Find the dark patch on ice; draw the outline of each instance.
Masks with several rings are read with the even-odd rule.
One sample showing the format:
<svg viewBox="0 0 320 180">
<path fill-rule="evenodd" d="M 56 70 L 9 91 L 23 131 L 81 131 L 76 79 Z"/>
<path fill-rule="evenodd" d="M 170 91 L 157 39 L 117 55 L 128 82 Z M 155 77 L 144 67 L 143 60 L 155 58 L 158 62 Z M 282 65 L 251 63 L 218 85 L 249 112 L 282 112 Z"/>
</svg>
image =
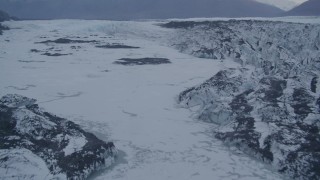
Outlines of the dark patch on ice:
<svg viewBox="0 0 320 180">
<path fill-rule="evenodd" d="M 141 47 L 139 47 L 131 46 L 119 44 L 107 44 L 105 45 L 99 45 L 95 46 L 98 48 L 113 49 L 137 49 Z"/>
<path fill-rule="evenodd" d="M 71 55 L 71 53 L 66 54 L 58 53 L 53 53 L 47 52 L 40 55 L 52 56 L 55 57 L 60 56 L 64 56 Z"/>
<path fill-rule="evenodd" d="M 171 63 L 169 59 L 163 58 L 123 58 L 116 61 L 115 60 L 114 64 L 129 65 L 152 65 L 167 64 Z"/>
<path fill-rule="evenodd" d="M 26 69 L 33 69 L 31 70 L 38 69 L 43 69 L 47 67 L 42 67 L 28 66 L 24 66 L 21 68 Z"/>
<path fill-rule="evenodd" d="M 69 48 L 74 49 L 81 49 L 81 46 L 72 46 Z"/>
<path fill-rule="evenodd" d="M 46 44 L 50 43 L 63 44 L 68 44 L 83 43 L 96 43 L 99 41 L 93 40 L 75 40 L 64 38 L 60 38 L 55 40 L 50 40 L 39 42 L 36 43 L 42 43 Z"/>
<path fill-rule="evenodd" d="M 56 56 L 61 56 L 72 55 L 72 53 L 58 53 L 62 51 L 62 49 L 57 49 L 54 47 L 50 47 L 52 48 L 49 48 L 45 50 L 41 51 L 43 50 L 33 49 L 31 49 L 30 52 L 35 53 L 42 53 L 41 55 L 49 56 L 58 57 Z M 29 62 L 42 62 L 42 61 L 28 61 Z M 24 62 L 28 62 L 26 61 L 24 61 Z M 44 62 L 45 62 L 44 60 L 43 63 Z"/>
<path fill-rule="evenodd" d="M 35 49 L 31 49 L 30 52 L 37 53 L 43 52 L 42 51 Z"/>
<path fill-rule="evenodd" d="M 19 62 L 26 63 L 35 63 L 33 62 L 38 63 L 46 62 L 47 61 L 42 61 L 28 60 L 30 61 L 26 60 L 18 60 Z"/>
<path fill-rule="evenodd" d="M 191 177 L 199 176 L 201 174 L 198 172 L 191 174 Z"/>
<path fill-rule="evenodd" d="M 123 113 L 128 115 L 132 117 L 137 117 L 138 115 L 134 113 L 132 113 L 122 110 Z"/>
</svg>

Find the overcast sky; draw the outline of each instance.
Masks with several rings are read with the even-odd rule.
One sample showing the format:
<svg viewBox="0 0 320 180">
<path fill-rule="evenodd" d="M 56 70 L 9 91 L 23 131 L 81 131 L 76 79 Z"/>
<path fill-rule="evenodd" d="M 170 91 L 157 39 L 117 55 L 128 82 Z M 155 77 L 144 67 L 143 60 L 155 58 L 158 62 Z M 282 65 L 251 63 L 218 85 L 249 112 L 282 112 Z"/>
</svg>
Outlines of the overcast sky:
<svg viewBox="0 0 320 180">
<path fill-rule="evenodd" d="M 306 1 L 308 0 L 255 0 L 257 1 L 276 6 L 284 10 L 289 10 L 297 6 Z M 10 0 L 13 1 L 47 1 L 45 0 Z M 153 0 L 149 0 L 151 1 Z"/>
</svg>

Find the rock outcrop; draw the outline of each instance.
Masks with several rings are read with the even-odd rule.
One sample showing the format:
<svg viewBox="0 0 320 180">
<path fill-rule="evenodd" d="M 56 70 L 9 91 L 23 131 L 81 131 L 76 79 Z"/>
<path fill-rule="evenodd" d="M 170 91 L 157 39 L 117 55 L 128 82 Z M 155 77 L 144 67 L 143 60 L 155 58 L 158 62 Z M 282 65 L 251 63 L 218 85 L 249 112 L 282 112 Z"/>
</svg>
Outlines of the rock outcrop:
<svg viewBox="0 0 320 180">
<path fill-rule="evenodd" d="M 36 100 L 18 95 L 9 94 L 0 99 L 0 171 L 2 178 L 25 179 L 52 179 L 56 178 L 67 179 L 85 179 L 94 171 L 110 166 L 114 161 L 116 150 L 112 142 L 106 143 L 92 134 L 81 129 L 77 124 L 44 111 L 36 104 Z"/>
</svg>

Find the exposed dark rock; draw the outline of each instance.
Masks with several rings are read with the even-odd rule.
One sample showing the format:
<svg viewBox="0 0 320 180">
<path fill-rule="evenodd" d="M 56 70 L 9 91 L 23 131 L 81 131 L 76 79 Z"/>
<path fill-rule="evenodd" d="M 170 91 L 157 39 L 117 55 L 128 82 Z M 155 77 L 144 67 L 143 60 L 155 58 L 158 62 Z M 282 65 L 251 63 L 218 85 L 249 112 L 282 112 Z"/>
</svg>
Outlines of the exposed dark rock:
<svg viewBox="0 0 320 180">
<path fill-rule="evenodd" d="M 129 65 L 153 65 L 166 64 L 171 63 L 169 59 L 163 58 L 136 58 L 138 59 L 130 58 L 123 58 L 116 61 L 115 60 L 114 64 Z"/>
<path fill-rule="evenodd" d="M 320 114 L 320 97 L 319 97 L 316 104 L 318 105 L 318 108 Z"/>
<path fill-rule="evenodd" d="M 68 44 L 83 43 L 96 43 L 99 41 L 93 40 L 73 40 L 65 38 L 61 38 L 54 40 L 50 40 L 39 42 L 36 43 L 42 43 L 46 44 L 50 43 L 63 44 Z"/>
<path fill-rule="evenodd" d="M 8 94 L 0 99 L 0 150 L 8 150 L 6 158 L 10 158 L 10 149 L 26 149 L 30 151 L 35 155 L 43 159 L 51 173 L 47 177 L 64 174 L 69 179 L 85 179 L 93 172 L 106 166 L 110 166 L 113 161 L 116 152 L 113 142 L 106 143 L 100 140 L 90 133 L 84 131 L 79 126 L 72 122 L 43 111 L 35 104 L 36 100 L 18 95 L 12 95 Z M 23 158 L 18 156 L 18 162 L 13 163 L 25 163 L 26 166 L 31 165 L 27 163 L 38 163 L 36 162 L 25 162 Z M 8 169 L 7 174 L 10 173 L 10 169 Z M 7 161 L 1 163 L 6 163 Z"/>
<path fill-rule="evenodd" d="M 138 49 L 139 47 L 130 46 L 126 45 L 118 44 L 109 44 L 105 45 L 97 45 L 96 47 L 100 48 L 111 49 Z"/>
<path fill-rule="evenodd" d="M 308 91 L 302 88 L 298 89 L 294 89 L 293 96 L 292 94 L 293 100 L 292 105 L 290 105 L 294 108 L 294 112 L 298 115 L 301 115 L 306 116 L 310 113 L 313 112 L 312 109 L 313 104 L 315 100 L 314 97 L 310 95 Z"/>
<path fill-rule="evenodd" d="M 311 91 L 314 93 L 318 92 L 317 91 L 317 89 L 318 77 L 314 77 L 311 82 Z"/>
<path fill-rule="evenodd" d="M 287 82 L 284 80 L 280 80 L 276 78 L 272 77 L 263 77 L 260 82 L 263 86 L 265 88 L 261 89 L 261 93 L 264 93 L 264 98 L 263 96 L 264 101 L 269 102 L 274 104 L 272 105 L 277 105 L 278 99 L 280 97 L 283 95 L 283 91 L 287 86 Z"/>
<path fill-rule="evenodd" d="M 320 161 L 320 139 L 319 130 L 318 126 L 314 125 L 304 125 L 304 132 L 308 134 L 301 140 L 303 141 L 298 141 L 297 144 L 299 144 L 299 148 L 295 151 L 290 152 L 287 156 L 286 161 L 283 162 L 281 171 L 290 171 L 293 175 L 294 178 L 300 179 L 301 175 L 301 172 L 306 173 L 304 176 L 309 177 L 304 179 L 319 179 L 320 175 L 320 169 L 319 165 Z"/>
<path fill-rule="evenodd" d="M 250 89 L 245 92 L 241 94 L 236 96 L 229 105 L 233 111 L 233 112 L 242 114 L 246 114 L 250 113 L 253 109 L 254 108 L 250 105 L 249 104 L 247 100 L 247 95 L 248 95 L 254 91 L 255 90 Z"/>
</svg>

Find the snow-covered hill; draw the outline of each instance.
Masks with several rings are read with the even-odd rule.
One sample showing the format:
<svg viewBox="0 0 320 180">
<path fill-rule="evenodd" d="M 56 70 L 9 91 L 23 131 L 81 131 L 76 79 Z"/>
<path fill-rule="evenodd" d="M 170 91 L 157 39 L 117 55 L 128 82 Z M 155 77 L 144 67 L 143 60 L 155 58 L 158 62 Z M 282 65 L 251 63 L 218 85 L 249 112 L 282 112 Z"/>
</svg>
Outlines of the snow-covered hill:
<svg viewBox="0 0 320 180">
<path fill-rule="evenodd" d="M 305 2 L 289 11 L 285 13 L 285 15 L 290 16 L 320 16 L 320 0 L 309 0 Z"/>
<path fill-rule="evenodd" d="M 202 120 L 217 124 L 219 128 L 215 131 L 217 138 L 223 140 L 226 144 L 237 147 L 247 153 L 270 163 L 280 171 L 299 179 L 319 179 L 320 143 L 320 136 L 319 132 L 320 124 L 320 100 L 319 91 L 320 85 L 319 81 L 320 67 L 320 25 L 248 20 L 231 20 L 229 21 L 217 21 L 195 22 L 191 21 L 171 22 L 164 25 L 165 27 L 178 29 L 176 34 L 172 34 L 172 44 L 181 51 L 202 58 L 209 58 L 221 61 L 232 58 L 238 65 L 224 69 L 202 84 L 188 89 L 180 94 L 179 99 L 180 104 L 188 108 L 193 108 L 197 106 L 197 117 Z"/>
</svg>

